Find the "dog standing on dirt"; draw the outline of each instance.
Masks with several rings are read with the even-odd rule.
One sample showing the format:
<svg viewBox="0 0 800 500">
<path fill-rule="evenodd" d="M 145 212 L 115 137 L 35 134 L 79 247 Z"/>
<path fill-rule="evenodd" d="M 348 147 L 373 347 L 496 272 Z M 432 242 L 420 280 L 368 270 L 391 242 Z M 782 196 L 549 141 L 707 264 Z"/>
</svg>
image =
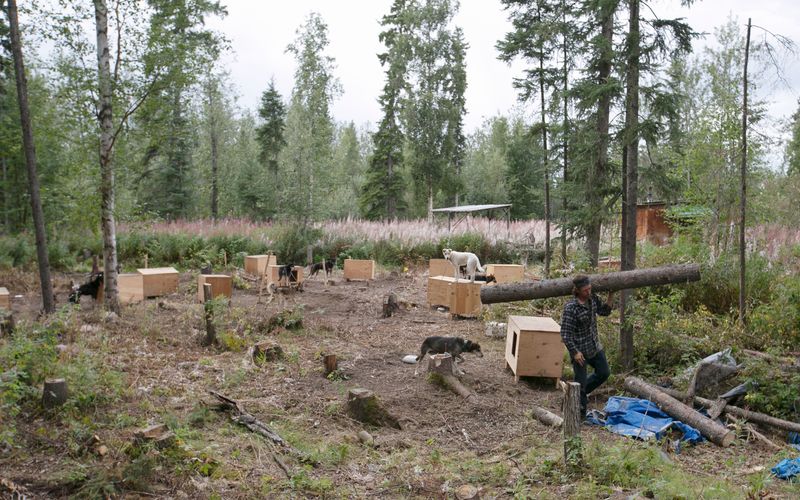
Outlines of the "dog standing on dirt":
<svg viewBox="0 0 800 500">
<path fill-rule="evenodd" d="M 294 264 L 286 264 L 288 265 L 279 266 L 278 271 L 278 283 L 284 283 L 284 277 L 286 280 L 285 282 L 287 286 L 292 283 L 297 282 L 297 274 L 294 270 Z"/>
<path fill-rule="evenodd" d="M 331 259 L 328 259 L 323 262 L 311 264 L 309 268 L 309 277 L 313 277 L 320 271 L 324 270 L 326 279 L 329 278 L 335 266 L 335 262 Z"/>
<path fill-rule="evenodd" d="M 99 291 L 103 285 L 103 273 L 99 271 L 99 273 L 91 275 L 88 281 L 80 286 L 73 284 L 69 298 L 69 302 L 76 304 L 80 303 L 81 296 L 86 295 L 90 295 L 96 300 Z"/>
<path fill-rule="evenodd" d="M 448 248 L 444 248 L 443 251 L 444 258 L 452 264 L 454 268 L 454 278 L 459 279 L 459 271 L 462 266 L 466 266 L 467 274 L 469 275 L 471 282 L 475 281 L 476 272 L 484 273 L 485 271 L 481 266 L 478 258 L 474 253 L 466 252 L 458 252 Z"/>
<path fill-rule="evenodd" d="M 416 359 L 417 362 L 421 361 L 427 353 L 438 354 L 449 353 L 457 363 L 464 361 L 460 354 L 467 352 L 475 353 L 478 357 L 483 357 L 480 345 L 469 340 L 457 337 L 430 336 L 425 339 L 422 344 L 420 354 Z"/>
</svg>

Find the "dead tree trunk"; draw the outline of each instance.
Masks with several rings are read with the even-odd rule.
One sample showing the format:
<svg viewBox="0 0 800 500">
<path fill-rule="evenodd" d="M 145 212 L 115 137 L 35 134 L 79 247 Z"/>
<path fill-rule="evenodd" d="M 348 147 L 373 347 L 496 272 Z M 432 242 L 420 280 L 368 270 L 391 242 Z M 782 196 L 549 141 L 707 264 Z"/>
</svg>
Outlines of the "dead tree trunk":
<svg viewBox="0 0 800 500">
<path fill-rule="evenodd" d="M 740 180 L 740 213 L 739 248 L 739 322 L 743 328 L 746 324 L 746 262 L 745 233 L 746 198 L 747 152 L 747 139 L 748 97 L 748 66 L 750 45 L 751 25 L 751 20 L 749 17 L 747 28 L 746 45 L 744 59 L 743 82 L 742 138 L 742 146 Z"/>
<path fill-rule="evenodd" d="M 553 427 L 562 427 L 564 419 L 561 417 L 541 407 L 533 406 L 532 409 L 532 415 L 538 420 L 544 424 Z"/>
<path fill-rule="evenodd" d="M 612 291 L 650 286 L 685 283 L 700 280 L 700 267 L 696 264 L 686 264 L 654 268 L 650 268 L 591 275 L 593 291 Z M 481 302 L 485 304 L 536 299 L 570 295 L 573 287 L 571 278 L 550 279 L 536 282 L 502 285 L 481 288 Z"/>
<path fill-rule="evenodd" d="M 37 251 L 37 257 L 41 287 L 43 309 L 47 314 L 55 312 L 55 304 L 50 273 L 45 224 L 41 201 L 34 140 L 28 99 L 27 84 L 24 65 L 17 11 L 16 0 L 8 0 L 9 37 L 14 63 L 18 101 L 20 112 L 20 121 L 29 185 L 30 200 L 33 218 Z"/>
<path fill-rule="evenodd" d="M 212 285 L 208 283 L 203 284 L 204 298 L 204 307 L 206 327 L 206 335 L 203 344 L 208 346 L 214 344 L 216 341 L 216 332 L 214 322 L 212 304 Z"/>
<path fill-rule="evenodd" d="M 800 423 L 792 422 L 784 420 L 761 413 L 748 410 L 736 406 L 728 405 L 722 409 L 722 413 L 732 415 L 762 425 L 764 425 L 783 430 L 800 433 Z M 694 402 L 710 409 L 715 403 L 715 401 L 695 396 Z M 686 396 L 679 391 L 672 389 L 662 389 L 663 392 L 677 399 L 682 399 Z"/>
<path fill-rule="evenodd" d="M 580 402 L 580 384 L 576 382 L 567 382 L 561 384 L 564 391 L 563 408 L 563 433 L 564 455 L 565 465 L 569 468 L 574 468 L 580 465 L 582 461 L 582 446 L 580 434 L 581 419 Z"/>
<path fill-rule="evenodd" d="M 657 404 L 667 414 L 699 430 L 702 435 L 717 445 L 725 447 L 731 444 L 735 437 L 735 433 L 718 424 L 661 390 L 635 377 L 627 377 L 624 383 L 624 389 L 640 397 L 645 398 Z"/>
</svg>

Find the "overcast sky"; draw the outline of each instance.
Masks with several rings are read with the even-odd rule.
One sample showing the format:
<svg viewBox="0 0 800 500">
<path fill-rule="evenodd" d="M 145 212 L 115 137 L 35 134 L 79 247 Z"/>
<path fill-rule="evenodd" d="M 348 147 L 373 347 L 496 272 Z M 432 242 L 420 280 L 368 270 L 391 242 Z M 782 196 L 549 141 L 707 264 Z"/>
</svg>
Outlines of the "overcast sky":
<svg viewBox="0 0 800 500">
<path fill-rule="evenodd" d="M 375 55 L 383 49 L 378 40 L 380 18 L 389 11 L 392 0 L 299 0 L 285 1 L 223 0 L 229 13 L 225 19 L 212 21 L 211 25 L 229 38 L 233 51 L 224 59 L 241 98 L 239 105 L 254 110 L 270 79 L 274 77 L 279 91 L 287 98 L 291 93 L 295 65 L 292 56 L 284 50 L 295 37 L 295 32 L 311 11 L 318 12 L 328 25 L 330 42 L 328 53 L 336 59 L 335 74 L 342 84 L 343 93 L 332 107 L 336 120 L 376 124 L 381 117 L 377 99 L 383 84 L 383 71 Z M 511 67 L 497 60 L 494 45 L 510 28 L 499 0 L 462 0 L 455 22 L 463 28 L 469 47 L 467 57 L 466 130 L 473 131 L 485 118 L 508 112 L 517 105 L 516 93 L 512 86 L 512 78 L 519 75 L 524 66 L 517 64 Z M 733 13 L 744 26 L 749 15 L 755 24 L 800 42 L 800 0 L 699 0 L 690 8 L 681 8 L 679 0 L 652 0 L 649 4 L 660 18 L 685 17 L 696 31 L 711 33 Z M 787 62 L 786 75 L 789 85 L 767 85 L 765 93 L 773 103 L 770 108 L 773 115 L 788 116 L 796 109 L 798 94 L 794 89 L 800 81 L 800 70 L 796 58 Z M 701 40 L 695 43 L 696 53 L 708 42 Z M 649 16 L 648 8 L 642 6 L 642 16 Z M 754 29 L 754 37 L 763 35 Z"/>
</svg>

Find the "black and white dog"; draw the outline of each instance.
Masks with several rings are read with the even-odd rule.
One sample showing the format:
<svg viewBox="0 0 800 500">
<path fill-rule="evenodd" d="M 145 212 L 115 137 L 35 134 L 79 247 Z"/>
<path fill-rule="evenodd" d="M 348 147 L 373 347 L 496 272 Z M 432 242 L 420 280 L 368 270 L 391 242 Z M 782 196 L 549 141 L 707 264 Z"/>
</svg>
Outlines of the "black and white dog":
<svg viewBox="0 0 800 500">
<path fill-rule="evenodd" d="M 335 261 L 331 259 L 327 259 L 323 262 L 311 264 L 309 268 L 309 277 L 313 277 L 320 271 L 324 270 L 327 279 L 332 272 L 335 266 Z"/>
<path fill-rule="evenodd" d="M 96 299 L 99 289 L 101 289 L 103 285 L 103 273 L 99 271 L 99 273 L 91 275 L 88 281 L 82 285 L 73 285 L 72 290 L 69 296 L 69 302 L 76 304 L 80 302 L 81 295 L 89 295 Z"/>
<path fill-rule="evenodd" d="M 420 355 L 415 359 L 418 363 L 427 353 L 436 354 L 448 353 L 453 357 L 455 362 L 463 361 L 461 354 L 465 352 L 470 352 L 474 353 L 479 357 L 483 357 L 480 345 L 469 340 L 458 337 L 431 336 L 426 338 L 422 343 Z"/>
<path fill-rule="evenodd" d="M 286 264 L 288 265 L 279 266 L 278 273 L 278 283 L 285 283 L 287 286 L 291 283 L 297 283 L 297 273 L 294 269 L 294 264 Z M 284 278 L 287 280 L 284 282 Z"/>
</svg>

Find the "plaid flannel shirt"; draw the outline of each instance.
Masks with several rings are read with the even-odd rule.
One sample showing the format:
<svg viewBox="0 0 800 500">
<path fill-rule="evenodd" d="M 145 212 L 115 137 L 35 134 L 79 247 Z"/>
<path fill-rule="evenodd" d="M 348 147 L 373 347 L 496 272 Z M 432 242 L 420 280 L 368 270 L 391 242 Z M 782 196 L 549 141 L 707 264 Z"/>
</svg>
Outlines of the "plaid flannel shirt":
<svg viewBox="0 0 800 500">
<path fill-rule="evenodd" d="M 594 292 L 586 303 L 581 305 L 575 297 L 565 305 L 561 323 L 561 337 L 573 359 L 577 352 L 581 352 L 588 360 L 604 349 L 598 337 L 596 315 L 607 316 L 611 313 L 612 307 L 602 301 Z"/>
</svg>

